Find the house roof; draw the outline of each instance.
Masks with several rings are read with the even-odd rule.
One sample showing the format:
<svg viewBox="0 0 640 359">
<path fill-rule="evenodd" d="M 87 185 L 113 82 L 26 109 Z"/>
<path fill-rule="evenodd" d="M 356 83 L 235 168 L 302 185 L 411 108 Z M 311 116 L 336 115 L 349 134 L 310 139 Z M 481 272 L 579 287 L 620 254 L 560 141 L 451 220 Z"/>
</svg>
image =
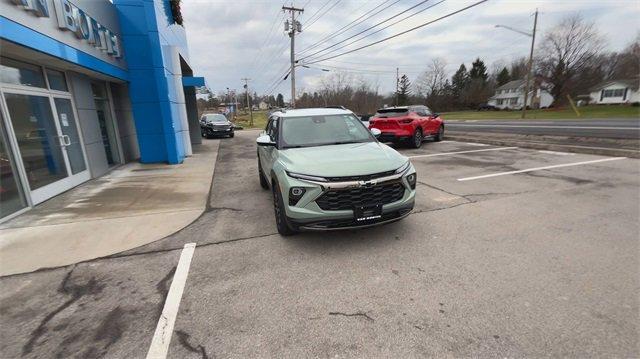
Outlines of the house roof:
<svg viewBox="0 0 640 359">
<path fill-rule="evenodd" d="M 621 83 L 634 90 L 638 90 L 640 85 L 640 78 L 633 78 L 629 79 L 624 79 L 610 80 L 602 82 L 591 88 L 590 89 L 591 93 L 592 92 L 598 91 L 607 86 L 614 83 Z"/>
<path fill-rule="evenodd" d="M 496 90 L 515 89 L 519 88 L 520 87 L 524 84 L 524 80 L 513 80 L 497 88 Z"/>
</svg>

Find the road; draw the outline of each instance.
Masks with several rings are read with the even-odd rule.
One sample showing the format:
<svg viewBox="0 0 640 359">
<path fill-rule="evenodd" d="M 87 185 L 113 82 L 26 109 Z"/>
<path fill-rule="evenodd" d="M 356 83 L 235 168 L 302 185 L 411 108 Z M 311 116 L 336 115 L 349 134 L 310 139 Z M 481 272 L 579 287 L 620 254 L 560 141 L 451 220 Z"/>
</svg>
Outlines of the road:
<svg viewBox="0 0 640 359">
<path fill-rule="evenodd" d="M 450 131 L 505 133 L 532 135 L 550 135 L 580 137 L 590 137 L 620 139 L 640 139 L 640 119 L 600 119 L 564 120 L 489 120 L 446 121 L 446 127 Z"/>
<path fill-rule="evenodd" d="M 166 302 L 175 277 L 186 280 L 173 332 L 169 334 L 169 358 L 427 357 L 639 357 L 638 315 L 640 212 L 640 169 L 638 160 L 453 142 L 426 142 L 420 150 L 399 149 L 412 158 L 419 177 L 416 209 L 410 216 L 395 224 L 358 231 L 300 234 L 286 239 L 276 233 L 270 192 L 262 190 L 257 179 L 255 131 L 238 131 L 235 138 L 221 141 L 207 212 L 189 227 L 161 241 L 120 254 L 67 267 L 0 278 L 0 358 L 78 357 L 143 358 L 149 349 Z M 186 243 L 197 243 L 186 279 L 178 264 Z"/>
</svg>

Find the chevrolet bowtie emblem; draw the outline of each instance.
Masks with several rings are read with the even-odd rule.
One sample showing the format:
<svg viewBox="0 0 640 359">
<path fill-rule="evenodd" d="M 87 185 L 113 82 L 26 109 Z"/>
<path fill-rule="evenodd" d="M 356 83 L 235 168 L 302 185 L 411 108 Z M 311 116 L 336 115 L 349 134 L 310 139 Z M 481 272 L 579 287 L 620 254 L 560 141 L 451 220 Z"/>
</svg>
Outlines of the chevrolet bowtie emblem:
<svg viewBox="0 0 640 359">
<path fill-rule="evenodd" d="M 377 182 L 375 180 L 372 180 L 368 181 L 359 181 L 360 188 L 361 187 L 370 187 L 374 186 Z"/>
</svg>

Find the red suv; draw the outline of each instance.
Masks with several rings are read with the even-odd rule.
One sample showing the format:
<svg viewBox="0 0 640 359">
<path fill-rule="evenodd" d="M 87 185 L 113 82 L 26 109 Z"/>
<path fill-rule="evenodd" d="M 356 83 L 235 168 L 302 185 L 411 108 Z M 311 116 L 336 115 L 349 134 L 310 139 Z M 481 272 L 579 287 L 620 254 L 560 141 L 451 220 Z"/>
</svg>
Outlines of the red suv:
<svg viewBox="0 0 640 359">
<path fill-rule="evenodd" d="M 393 107 L 380 109 L 369 120 L 369 128 L 378 128 L 382 133 L 377 139 L 382 142 L 407 143 L 415 149 L 420 147 L 424 139 L 431 138 L 437 141 L 442 141 L 444 134 L 444 123 L 437 113 L 433 113 L 428 107 L 420 105 L 413 106 Z"/>
</svg>

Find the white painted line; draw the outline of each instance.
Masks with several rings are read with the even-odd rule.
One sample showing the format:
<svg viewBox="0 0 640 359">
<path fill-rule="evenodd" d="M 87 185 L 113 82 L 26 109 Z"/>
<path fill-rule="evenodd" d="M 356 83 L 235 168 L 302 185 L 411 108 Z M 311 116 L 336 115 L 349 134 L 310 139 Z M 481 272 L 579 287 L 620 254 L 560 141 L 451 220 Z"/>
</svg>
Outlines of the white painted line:
<svg viewBox="0 0 640 359">
<path fill-rule="evenodd" d="M 421 155 L 408 156 L 408 158 L 412 158 L 431 157 L 449 155 L 461 154 L 470 153 L 480 152 L 493 151 L 507 150 L 512 149 L 516 149 L 519 147 L 499 147 L 497 148 L 484 149 L 474 150 L 458 151 L 454 152 L 434 153 L 433 154 Z"/>
<path fill-rule="evenodd" d="M 596 160 L 586 161 L 564 164 L 532 168 L 520 170 L 504 172 L 478 176 L 462 178 L 456 179 L 459 181 L 466 181 L 487 178 L 514 174 L 523 173 L 541 170 L 557 168 L 575 166 L 595 163 L 611 161 L 626 159 L 628 157 L 616 157 L 614 158 L 609 158 Z"/>
<path fill-rule="evenodd" d="M 538 152 L 540 153 L 557 155 L 566 156 L 571 156 L 575 155 L 575 153 L 563 152 L 554 151 L 546 150 L 539 150 Z"/>
<path fill-rule="evenodd" d="M 556 128 L 579 129 L 604 130 L 633 130 L 640 131 L 640 128 L 636 127 L 614 127 L 592 126 L 575 126 L 541 125 L 513 125 L 491 124 L 449 124 L 449 127 L 484 127 L 507 128 Z"/>
<path fill-rule="evenodd" d="M 196 245 L 195 243 L 187 243 L 184 246 L 168 293 L 166 299 L 161 316 L 159 320 L 146 359 L 165 359 L 167 355 L 179 306 L 188 274 L 191 261 Z"/>
<path fill-rule="evenodd" d="M 485 146 L 490 146 L 487 144 L 481 143 L 477 143 L 465 142 L 465 144 L 473 146 L 480 146 L 484 147 Z"/>
</svg>

